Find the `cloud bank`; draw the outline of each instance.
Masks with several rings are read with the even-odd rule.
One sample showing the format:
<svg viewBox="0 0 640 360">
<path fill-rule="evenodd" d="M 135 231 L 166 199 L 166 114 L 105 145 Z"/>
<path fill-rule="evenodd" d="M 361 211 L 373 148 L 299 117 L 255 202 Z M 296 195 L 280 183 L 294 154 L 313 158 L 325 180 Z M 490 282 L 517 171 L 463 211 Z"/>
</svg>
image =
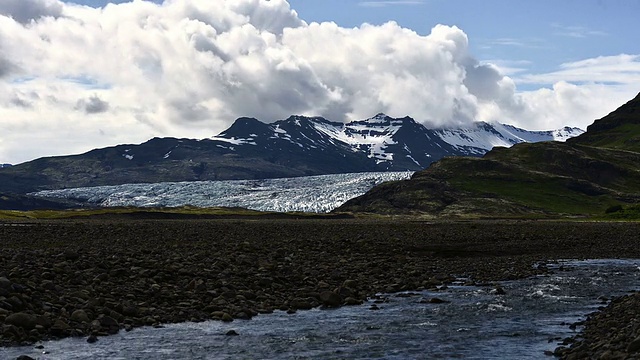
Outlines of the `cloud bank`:
<svg viewBox="0 0 640 360">
<path fill-rule="evenodd" d="M 333 23 L 305 23 L 285 0 L 166 0 L 162 5 L 140 0 L 97 9 L 54 0 L 3 0 L 0 10 L 0 162 L 21 162 L 42 156 L 82 152 L 97 147 L 144 141 L 154 136 L 205 138 L 224 130 L 238 117 L 246 115 L 270 122 L 293 114 L 320 115 L 335 121 L 359 120 L 380 112 L 399 117 L 408 115 L 430 126 L 462 125 L 479 120 L 507 122 L 530 129 L 549 129 L 567 125 L 584 127 L 634 96 L 640 74 L 638 55 L 592 59 L 565 65 L 557 72 L 550 74 L 505 76 L 498 66 L 478 62 L 469 51 L 469 39 L 462 29 L 438 24 L 426 37 L 392 22 L 377 26 L 365 24 L 356 28 L 343 28 Z M 519 83 L 547 86 L 539 90 L 520 93 L 515 87 Z M 598 69 L 599 78 L 591 78 L 593 69 Z M 620 66 L 627 72 L 620 77 Z"/>
</svg>

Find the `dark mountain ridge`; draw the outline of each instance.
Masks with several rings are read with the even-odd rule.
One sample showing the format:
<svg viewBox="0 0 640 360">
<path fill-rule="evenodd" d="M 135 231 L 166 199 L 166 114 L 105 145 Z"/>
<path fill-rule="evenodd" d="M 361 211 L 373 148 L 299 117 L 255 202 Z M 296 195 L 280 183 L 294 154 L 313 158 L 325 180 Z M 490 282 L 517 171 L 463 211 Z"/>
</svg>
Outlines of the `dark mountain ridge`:
<svg viewBox="0 0 640 360">
<path fill-rule="evenodd" d="M 239 118 L 229 128 L 218 135 L 207 139 L 154 138 L 139 145 L 130 144 L 92 150 L 85 154 L 42 158 L 10 167 L 0 169 L 0 192 L 25 193 L 39 190 L 137 183 L 276 178 L 342 173 L 381 171 L 415 171 L 423 169 L 445 156 L 482 155 L 497 144 L 507 146 L 526 141 L 562 140 L 583 132 L 578 129 L 567 128 L 549 132 L 532 132 L 501 124 L 476 123 L 466 128 L 454 129 L 429 129 L 408 117 L 398 119 L 379 114 L 372 118 L 347 124 L 332 122 L 320 117 L 293 116 L 267 125 L 254 118 Z"/>
</svg>

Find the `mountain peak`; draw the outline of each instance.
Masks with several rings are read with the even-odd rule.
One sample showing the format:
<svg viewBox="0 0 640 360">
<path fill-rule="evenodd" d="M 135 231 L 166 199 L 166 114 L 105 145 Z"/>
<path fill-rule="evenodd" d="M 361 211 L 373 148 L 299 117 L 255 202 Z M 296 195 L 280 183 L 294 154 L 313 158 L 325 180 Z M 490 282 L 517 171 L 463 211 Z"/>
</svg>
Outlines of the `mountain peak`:
<svg viewBox="0 0 640 360">
<path fill-rule="evenodd" d="M 243 137 L 247 134 L 253 134 L 264 133 L 268 130 L 268 125 L 254 118 L 246 117 L 240 117 L 226 130 L 220 133 L 217 137 L 231 138 L 238 137 Z"/>
<path fill-rule="evenodd" d="M 394 119 L 392 118 L 387 115 L 383 113 L 379 113 L 374 116 L 367 119 L 361 120 L 352 121 L 352 123 L 368 123 L 372 124 L 377 123 L 386 123 Z"/>
</svg>

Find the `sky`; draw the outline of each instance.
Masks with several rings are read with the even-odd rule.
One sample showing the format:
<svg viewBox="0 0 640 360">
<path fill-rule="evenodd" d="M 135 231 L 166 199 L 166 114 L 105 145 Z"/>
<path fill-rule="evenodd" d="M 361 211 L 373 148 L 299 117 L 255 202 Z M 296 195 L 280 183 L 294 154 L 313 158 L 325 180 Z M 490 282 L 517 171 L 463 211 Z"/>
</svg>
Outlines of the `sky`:
<svg viewBox="0 0 640 360">
<path fill-rule="evenodd" d="M 584 128 L 640 93 L 640 22 L 640 0 L 395 0 L 379 1 L 349 0 L 182 0 L 147 1 L 59 0 L 0 0 L 0 163 L 20 163 L 44 156 L 73 154 L 122 143 L 141 143 L 153 137 L 209 138 L 228 128 L 238 116 L 251 116 L 269 123 L 293 115 L 323 116 L 334 121 L 362 120 L 382 112 L 394 117 L 410 116 L 429 127 L 466 126 L 476 121 L 501 122 L 532 130 L 549 130 L 571 125 Z"/>
</svg>

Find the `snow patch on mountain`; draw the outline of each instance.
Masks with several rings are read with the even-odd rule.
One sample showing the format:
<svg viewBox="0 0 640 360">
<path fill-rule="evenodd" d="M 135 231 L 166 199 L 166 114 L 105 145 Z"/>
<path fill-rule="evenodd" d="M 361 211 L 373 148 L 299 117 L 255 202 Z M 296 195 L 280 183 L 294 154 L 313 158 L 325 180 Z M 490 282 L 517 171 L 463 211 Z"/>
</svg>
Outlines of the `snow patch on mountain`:
<svg viewBox="0 0 640 360">
<path fill-rule="evenodd" d="M 257 145 L 253 140 L 255 139 L 251 138 L 237 138 L 233 137 L 231 138 L 227 138 L 219 136 L 215 136 L 210 139 L 225 142 L 235 145 L 242 145 L 246 144 L 251 145 Z"/>
<path fill-rule="evenodd" d="M 370 159 L 375 170 L 398 171 L 423 169 L 433 162 L 445 156 L 481 156 L 496 146 L 507 147 L 523 142 L 533 142 L 557 140 L 562 141 L 585 132 L 575 128 L 566 128 L 550 131 L 529 131 L 509 125 L 478 122 L 464 128 L 430 129 L 410 118 L 392 118 L 382 113 L 368 119 L 345 123 L 333 122 L 321 117 L 294 116 L 267 125 L 254 118 L 239 118 L 229 129 L 209 139 L 237 146 L 228 148 L 234 151 L 240 151 L 240 146 L 251 145 L 257 147 L 256 151 L 297 153 L 301 151 L 312 157 L 320 151 L 342 157 L 360 153 Z"/>
<path fill-rule="evenodd" d="M 467 149 L 473 154 L 481 155 L 495 147 L 509 147 L 516 144 L 524 142 L 561 141 L 565 141 L 569 138 L 582 134 L 584 131 L 577 128 L 570 128 L 566 127 L 562 129 L 553 131 L 530 131 L 518 128 L 511 125 L 501 124 L 491 124 L 483 122 L 476 122 L 471 127 L 456 129 L 442 129 L 434 131 L 439 135 L 441 139 L 459 149 Z"/>
</svg>

